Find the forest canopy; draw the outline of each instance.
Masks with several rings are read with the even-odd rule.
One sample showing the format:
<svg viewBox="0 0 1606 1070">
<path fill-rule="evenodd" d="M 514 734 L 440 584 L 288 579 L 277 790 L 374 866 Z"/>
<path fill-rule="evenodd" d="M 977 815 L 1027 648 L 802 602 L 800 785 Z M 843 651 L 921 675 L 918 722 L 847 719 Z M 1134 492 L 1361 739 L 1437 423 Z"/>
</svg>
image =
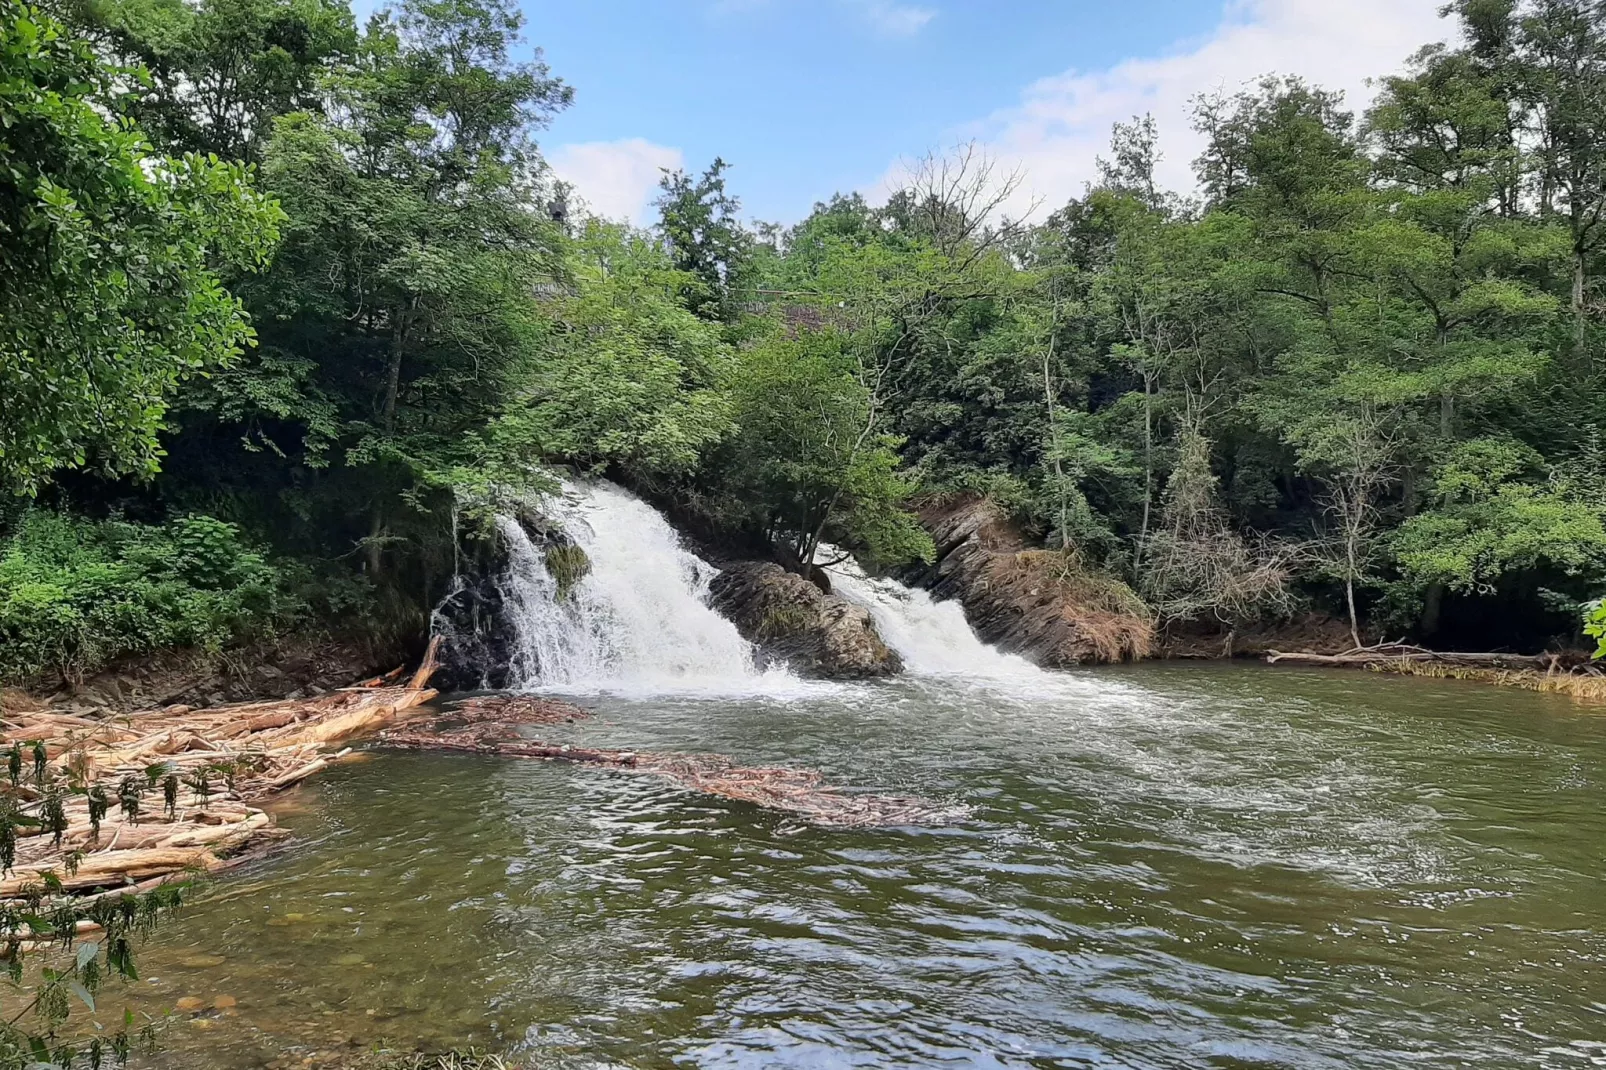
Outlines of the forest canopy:
<svg viewBox="0 0 1606 1070">
<path fill-rule="evenodd" d="M 742 220 L 739 161 L 665 175 L 652 226 L 594 219 L 543 162 L 536 137 L 574 92 L 524 40 L 523 16 L 504 0 L 402 0 L 360 25 L 340 0 L 0 0 L 0 641 L 49 646 L 64 673 L 181 634 L 215 646 L 275 628 L 341 626 L 399 638 L 418 634 L 452 578 L 461 530 L 566 468 L 612 477 L 665 506 L 703 537 L 809 574 L 828 543 L 884 569 L 930 559 L 935 550 L 910 508 L 940 495 L 987 494 L 1068 567 L 1128 583 L 1168 631 L 1229 630 L 1330 613 L 1354 634 L 1526 648 L 1579 640 L 1585 604 L 1606 592 L 1606 22 L 1582 0 L 1459 1 L 1455 44 L 1426 46 L 1358 113 L 1336 93 L 1284 76 L 1196 99 L 1192 119 L 1204 139 L 1193 190 L 1159 189 L 1154 170 L 1167 134 L 1143 115 L 1116 127 L 1096 184 L 1027 220 L 1007 217 L 1014 176 L 973 146 L 919 160 L 885 204 L 838 192 L 791 227 Z M 145 618 L 125 636 L 105 602 L 136 607 L 161 585 L 212 614 L 201 627 Z M 84 529 L 84 547 L 151 546 L 86 588 L 52 532 Z M 173 539 L 203 531 L 242 572 L 225 582 L 188 573 Z"/>
</svg>

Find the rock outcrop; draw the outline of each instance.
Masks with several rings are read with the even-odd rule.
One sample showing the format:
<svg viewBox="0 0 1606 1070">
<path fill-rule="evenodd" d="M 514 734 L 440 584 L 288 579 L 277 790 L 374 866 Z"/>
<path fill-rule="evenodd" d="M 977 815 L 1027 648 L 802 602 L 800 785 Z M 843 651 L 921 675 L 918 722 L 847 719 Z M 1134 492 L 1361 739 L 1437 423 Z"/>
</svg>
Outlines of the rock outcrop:
<svg viewBox="0 0 1606 1070">
<path fill-rule="evenodd" d="M 881 640 L 869 612 L 770 562 L 743 561 L 727 565 L 710 586 L 711 606 L 732 621 L 740 631 L 770 662 L 783 662 L 802 675 L 829 678 L 870 678 L 894 674 L 902 670 L 901 658 Z"/>
<path fill-rule="evenodd" d="M 983 496 L 966 495 L 929 501 L 919 511 L 920 520 L 932 535 L 937 551 L 935 564 L 906 575 L 906 580 L 930 588 L 936 598 L 959 598 L 974 629 L 983 640 L 1049 668 L 1132 660 L 1149 656 L 1156 641 L 1152 621 L 1144 602 L 1118 579 L 1078 568 L 1061 553 L 1031 548 L 1000 507 Z"/>
<path fill-rule="evenodd" d="M 435 678 L 444 691 L 504 689 L 515 685 L 513 666 L 517 654 L 515 629 L 508 615 L 507 592 L 514 561 L 505 535 L 464 538 L 459 547 L 459 571 L 452 589 L 432 613 L 431 631 L 445 639 L 441 652 L 441 666 Z M 551 576 L 560 597 L 586 574 L 590 566 L 585 554 L 561 528 L 538 513 L 525 510 L 515 518 L 539 556 L 540 566 Z"/>
</svg>

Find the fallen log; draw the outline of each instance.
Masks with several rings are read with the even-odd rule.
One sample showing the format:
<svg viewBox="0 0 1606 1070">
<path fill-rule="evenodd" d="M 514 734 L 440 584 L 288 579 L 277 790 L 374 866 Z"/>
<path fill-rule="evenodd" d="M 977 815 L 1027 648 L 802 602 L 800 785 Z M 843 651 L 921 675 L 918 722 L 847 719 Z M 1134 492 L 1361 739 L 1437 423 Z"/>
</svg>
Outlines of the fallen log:
<svg viewBox="0 0 1606 1070">
<path fill-rule="evenodd" d="M 1569 668 L 1583 660 L 1580 655 L 1557 653 L 1524 655 L 1501 652 L 1448 652 L 1397 643 L 1355 648 L 1336 654 L 1323 654 L 1305 651 L 1296 652 L 1268 651 L 1264 659 L 1271 664 L 1281 663 L 1363 667 L 1386 662 L 1415 662 L 1497 669 L 1527 669 L 1550 670 Z"/>
<path fill-rule="evenodd" d="M 383 745 L 409 749 L 458 751 L 508 757 L 569 762 L 661 777 L 695 792 L 740 801 L 799 817 L 813 824 L 836 827 L 875 827 L 942 824 L 956 819 L 962 810 L 916 797 L 847 792 L 827 784 L 817 771 L 772 767 L 742 767 L 726 756 L 714 754 L 673 754 L 592 748 L 544 741 L 523 736 L 517 729 L 535 719 L 544 724 L 573 719 L 566 707 L 470 700 L 473 705 L 464 716 L 461 708 L 427 726 L 388 731 L 379 738 Z M 501 711 L 513 720 L 492 719 Z"/>
</svg>

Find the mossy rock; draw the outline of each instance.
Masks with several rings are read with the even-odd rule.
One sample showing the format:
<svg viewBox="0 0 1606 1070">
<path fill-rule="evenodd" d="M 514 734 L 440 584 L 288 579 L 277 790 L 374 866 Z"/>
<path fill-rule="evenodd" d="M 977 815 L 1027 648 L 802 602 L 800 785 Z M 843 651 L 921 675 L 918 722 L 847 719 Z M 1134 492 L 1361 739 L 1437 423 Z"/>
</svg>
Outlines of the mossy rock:
<svg viewBox="0 0 1606 1070">
<path fill-rule="evenodd" d="M 557 584 L 557 598 L 567 597 L 577 583 L 591 571 L 591 563 L 588 556 L 580 546 L 572 543 L 550 545 L 546 550 L 544 558 L 546 568 Z"/>
<path fill-rule="evenodd" d="M 756 629 L 756 636 L 760 641 L 802 634 L 818 623 L 818 615 L 805 607 L 781 605 L 769 607 L 764 611 Z"/>
</svg>

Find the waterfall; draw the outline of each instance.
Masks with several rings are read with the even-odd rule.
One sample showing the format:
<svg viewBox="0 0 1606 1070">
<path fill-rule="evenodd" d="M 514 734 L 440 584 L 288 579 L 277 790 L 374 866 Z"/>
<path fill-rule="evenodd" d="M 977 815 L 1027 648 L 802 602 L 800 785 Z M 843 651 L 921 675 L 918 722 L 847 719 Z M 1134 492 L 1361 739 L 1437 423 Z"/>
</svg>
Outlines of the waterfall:
<svg viewBox="0 0 1606 1070">
<path fill-rule="evenodd" d="M 788 673 L 755 669 L 752 649 L 732 624 L 706 605 L 707 587 L 718 571 L 685 549 L 673 529 L 656 510 L 621 488 L 602 482 L 566 483 L 562 492 L 543 503 L 543 509 L 590 558 L 590 571 L 560 598 L 557 582 L 547 570 L 543 551 L 515 519 L 499 516 L 497 523 L 509 552 L 509 568 L 500 581 L 504 612 L 513 632 L 510 681 L 514 687 L 527 690 L 720 693 L 772 691 L 797 682 Z"/>
<path fill-rule="evenodd" d="M 884 641 L 901 655 L 908 673 L 993 679 L 1043 677 L 1043 671 L 1022 657 L 1004 653 L 980 640 L 970 626 L 956 600 L 935 601 L 928 591 L 909 587 L 893 579 L 869 577 L 852 558 L 831 547 L 821 547 L 821 557 L 844 559 L 828 569 L 834 591 L 869 610 Z"/>
</svg>

